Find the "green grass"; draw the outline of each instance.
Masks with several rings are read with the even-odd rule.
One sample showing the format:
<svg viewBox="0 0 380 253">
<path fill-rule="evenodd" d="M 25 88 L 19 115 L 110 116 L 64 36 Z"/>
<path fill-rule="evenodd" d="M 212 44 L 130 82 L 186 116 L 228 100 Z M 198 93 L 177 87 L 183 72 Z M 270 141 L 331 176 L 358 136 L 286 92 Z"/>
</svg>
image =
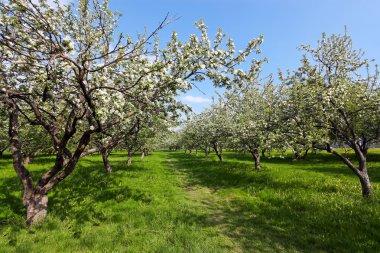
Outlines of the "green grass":
<svg viewBox="0 0 380 253">
<path fill-rule="evenodd" d="M 225 162 L 218 162 L 214 155 L 208 160 L 179 152 L 156 152 L 141 161 L 136 157 L 132 166 L 126 166 L 126 154 L 120 153 L 110 155 L 114 171 L 111 175 L 104 174 L 100 156 L 87 157 L 80 162 L 76 171 L 49 194 L 49 213 L 46 222 L 27 230 L 24 225 L 24 211 L 21 201 L 20 185 L 11 166 L 10 158 L 0 159 L 0 252 L 380 252 L 380 149 L 369 154 L 370 175 L 375 194 L 369 202 L 362 199 L 358 179 L 336 158 L 329 154 L 310 155 L 305 161 L 294 161 L 290 158 L 262 159 L 262 172 L 254 173 L 252 160 L 248 154 L 225 152 Z M 38 176 L 54 161 L 48 157 L 39 157 L 29 166 L 33 175 Z"/>
</svg>

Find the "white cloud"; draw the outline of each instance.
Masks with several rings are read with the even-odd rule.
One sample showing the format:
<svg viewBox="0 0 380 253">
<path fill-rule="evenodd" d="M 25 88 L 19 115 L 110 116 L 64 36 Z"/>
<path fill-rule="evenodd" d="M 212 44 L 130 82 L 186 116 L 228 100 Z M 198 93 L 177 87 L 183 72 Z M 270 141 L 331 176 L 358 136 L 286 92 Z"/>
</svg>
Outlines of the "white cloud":
<svg viewBox="0 0 380 253">
<path fill-rule="evenodd" d="M 188 95 L 182 98 L 183 102 L 184 101 L 195 103 L 210 103 L 211 101 L 211 100 L 207 98 L 199 97 Z"/>
</svg>

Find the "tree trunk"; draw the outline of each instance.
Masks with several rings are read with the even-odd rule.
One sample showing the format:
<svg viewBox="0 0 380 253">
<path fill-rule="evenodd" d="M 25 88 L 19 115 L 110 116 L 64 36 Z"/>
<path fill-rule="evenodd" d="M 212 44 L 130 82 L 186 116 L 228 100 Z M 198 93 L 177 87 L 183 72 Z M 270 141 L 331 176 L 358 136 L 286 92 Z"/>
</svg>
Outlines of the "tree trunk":
<svg viewBox="0 0 380 253">
<path fill-rule="evenodd" d="M 354 172 L 359 178 L 361 184 L 362 192 L 362 196 L 366 198 L 372 196 L 372 188 L 370 182 L 370 180 L 368 174 L 366 157 L 367 153 L 368 147 L 362 147 L 362 148 L 356 143 L 358 142 L 351 141 L 351 146 L 354 150 L 359 163 L 359 168 L 354 171 Z M 354 168 L 353 164 L 352 167 Z"/>
<path fill-rule="evenodd" d="M 133 154 L 131 150 L 128 150 L 128 157 L 127 164 L 130 165 L 131 165 L 132 161 L 132 156 Z"/>
<path fill-rule="evenodd" d="M 358 176 L 361 184 L 362 192 L 362 196 L 365 197 L 370 197 L 372 194 L 372 188 L 370 182 L 370 180 L 368 174 L 366 158 L 367 150 L 361 150 L 357 147 L 354 149 L 359 161 L 359 171 Z"/>
<path fill-rule="evenodd" d="M 30 155 L 28 151 L 26 151 L 25 153 L 24 151 L 23 160 L 23 164 L 25 165 L 29 165 L 27 164 L 31 163 L 31 159 Z"/>
<path fill-rule="evenodd" d="M 260 155 L 257 149 L 255 149 L 251 151 L 251 153 L 254 159 L 255 165 L 255 169 L 256 171 L 260 171 L 261 167 L 260 162 Z"/>
<path fill-rule="evenodd" d="M 104 166 L 105 172 L 109 173 L 113 173 L 111 172 L 113 171 L 108 158 L 110 153 L 106 148 L 100 148 L 100 151 L 101 153 Z"/>
<path fill-rule="evenodd" d="M 305 151 L 302 155 L 302 151 L 298 152 L 299 151 L 295 152 L 295 159 L 298 160 L 303 160 L 307 157 L 309 149 L 310 148 L 305 149 Z"/>
<path fill-rule="evenodd" d="M 264 157 L 265 157 L 266 148 L 265 150 L 264 148 L 261 152 L 261 156 Z"/>
<path fill-rule="evenodd" d="M 33 193 L 31 197 L 27 202 L 25 206 L 26 208 L 27 213 L 26 222 L 27 226 L 35 225 L 36 224 L 44 220 L 44 219 L 47 215 L 48 197 L 46 194 Z"/>
<path fill-rule="evenodd" d="M 8 100 L 9 106 L 8 110 L 9 116 L 9 137 L 14 169 L 23 187 L 23 204 L 26 209 L 26 222 L 28 226 L 35 224 L 41 221 L 46 217 L 48 201 L 47 193 L 60 182 L 72 173 L 82 153 L 90 142 L 93 131 L 87 130 L 89 131 L 84 132 L 78 142 L 78 146 L 73 154 L 70 158 L 65 160 L 64 155 L 67 145 L 57 146 L 56 155 L 56 162 L 45 174 L 41 176 L 37 184 L 35 185 L 29 172 L 24 165 L 22 160 L 22 146 L 19 137 L 18 127 L 19 123 L 18 119 L 19 113 L 16 106 L 12 100 Z M 61 143 L 67 144 L 68 142 L 75 132 L 75 129 L 67 132 L 61 139 Z M 57 138 L 53 133 L 50 134 Z"/>
<path fill-rule="evenodd" d="M 360 181 L 362 190 L 362 196 L 366 198 L 372 196 L 372 188 L 370 182 L 370 180 L 368 174 L 366 158 L 368 147 L 361 149 L 355 141 L 352 141 L 350 147 L 354 150 L 359 163 L 359 168 L 355 167 L 355 165 L 351 163 L 351 161 L 341 154 L 333 149 L 328 142 L 325 146 L 319 146 L 313 145 L 313 148 L 321 149 L 333 154 L 340 158 L 358 177 Z"/>
<path fill-rule="evenodd" d="M 215 143 L 213 143 L 213 147 L 216 154 L 220 161 L 223 161 L 223 157 L 221 153 L 219 153 L 217 146 L 217 144 Z"/>
<path fill-rule="evenodd" d="M 204 150 L 205 154 L 205 159 L 208 159 L 208 155 L 209 153 L 207 149 L 207 148 Z"/>
<path fill-rule="evenodd" d="M 365 197 L 370 197 L 372 194 L 372 188 L 371 186 L 369 177 L 367 171 L 362 171 L 361 174 L 361 176 L 359 177 L 361 185 L 362 191 L 362 196 Z"/>
<path fill-rule="evenodd" d="M 140 159 L 143 160 L 145 156 L 145 150 L 143 150 L 145 149 L 141 150 L 141 154 Z"/>
<path fill-rule="evenodd" d="M 196 149 L 196 157 L 198 157 L 198 149 Z"/>
<path fill-rule="evenodd" d="M 24 165 L 22 159 L 22 146 L 19 140 L 18 129 L 19 120 L 18 122 L 18 112 L 14 104 L 10 104 L 9 111 L 9 130 L 10 144 L 13 162 L 13 167 L 23 187 L 23 204 L 27 209 L 27 226 L 32 225 L 35 219 L 33 217 L 38 217 L 32 214 L 37 214 L 34 208 L 29 211 L 28 207 L 35 202 L 31 201 L 34 199 L 33 193 L 34 189 L 34 184 L 31 176 L 29 172 Z M 42 214 L 37 216 L 43 218 Z M 29 223 L 28 218 L 31 218 Z"/>
</svg>

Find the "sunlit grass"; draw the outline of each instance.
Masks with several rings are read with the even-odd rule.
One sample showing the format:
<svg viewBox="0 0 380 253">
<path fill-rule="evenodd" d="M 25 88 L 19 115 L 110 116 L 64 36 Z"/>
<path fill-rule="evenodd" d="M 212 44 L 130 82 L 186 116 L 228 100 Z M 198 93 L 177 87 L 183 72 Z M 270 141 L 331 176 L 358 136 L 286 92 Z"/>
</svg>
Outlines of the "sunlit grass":
<svg viewBox="0 0 380 253">
<path fill-rule="evenodd" d="M 104 174 L 100 156 L 93 156 L 83 159 L 74 173 L 49 194 L 49 214 L 46 222 L 28 230 L 24 224 L 24 211 L 21 201 L 20 185 L 12 169 L 10 159 L 0 159 L 0 252 L 288 252 L 380 252 L 380 205 L 379 201 L 380 169 L 380 151 L 369 154 L 369 168 L 375 195 L 370 201 L 362 201 L 358 179 L 337 158 L 328 154 L 311 155 L 304 161 L 293 161 L 291 157 L 262 159 L 263 171 L 255 173 L 250 155 L 226 152 L 224 162 L 218 162 L 213 155 L 209 160 L 180 152 L 157 152 L 140 161 L 136 156 L 131 167 L 126 165 L 126 155 L 120 152 L 110 156 L 114 171 L 111 175 Z M 50 157 L 40 157 L 29 166 L 36 177 L 53 162 Z"/>
</svg>

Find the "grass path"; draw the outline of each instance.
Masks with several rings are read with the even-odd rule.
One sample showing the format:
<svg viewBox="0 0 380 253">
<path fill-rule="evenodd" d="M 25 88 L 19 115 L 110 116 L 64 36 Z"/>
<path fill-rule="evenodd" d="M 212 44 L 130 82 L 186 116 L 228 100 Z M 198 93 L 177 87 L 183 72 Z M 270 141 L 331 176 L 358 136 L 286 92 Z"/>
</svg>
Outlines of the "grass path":
<svg viewBox="0 0 380 253">
<path fill-rule="evenodd" d="M 263 170 L 258 173 L 254 172 L 252 160 L 248 155 L 238 154 L 230 152 L 225 154 L 225 161 L 221 163 L 211 156 L 209 160 L 181 153 L 168 153 L 169 163 L 179 177 L 187 199 L 198 206 L 206 215 L 207 225 L 217 229 L 222 235 L 227 237 L 234 252 L 380 252 L 380 200 L 379 196 L 380 176 L 380 157 L 377 152 L 369 155 L 370 173 L 375 194 L 373 200 L 369 202 L 363 201 L 360 195 L 360 186 L 355 176 L 338 160 L 327 154 L 321 154 L 310 156 L 306 161 L 294 161 L 290 158 L 262 159 Z"/>
<path fill-rule="evenodd" d="M 105 252 L 152 253 L 194 253 L 235 252 L 234 246 L 229 238 L 222 233 L 208 221 L 208 211 L 187 197 L 187 192 L 183 190 L 183 184 L 177 170 L 170 166 L 167 160 L 167 153 L 161 152 L 156 152 L 142 161 L 136 156 L 131 166 L 126 166 L 126 155 L 122 153 L 115 153 L 111 155 L 111 163 L 114 169 L 113 174 L 104 174 L 100 155 L 83 158 L 74 173 L 49 194 L 49 211 L 47 220 L 41 225 L 26 230 L 24 223 L 24 210 L 20 202 L 20 185 L 12 170 L 11 160 L 0 160 L 1 169 L 0 192 L 0 253 L 21 253 L 82 252 L 101 253 Z M 36 159 L 29 167 L 33 175 L 41 174 L 54 160 L 46 157 Z"/>
<path fill-rule="evenodd" d="M 226 242 L 230 247 L 231 252 L 241 253 L 243 250 L 240 246 L 236 238 L 230 237 L 228 232 L 230 228 L 225 220 L 225 215 L 223 211 L 223 206 L 226 205 L 226 200 L 221 198 L 216 192 L 216 191 L 206 186 L 202 186 L 201 184 L 195 183 L 191 175 L 186 167 L 178 168 L 173 161 L 176 158 L 172 158 L 170 154 L 168 154 L 166 160 L 168 165 L 176 176 L 178 177 L 182 188 L 185 193 L 186 199 L 193 203 L 201 210 L 202 210 L 206 217 L 205 223 L 209 226 L 214 228 L 222 234 L 227 238 Z"/>
<path fill-rule="evenodd" d="M 225 162 L 219 163 L 213 154 L 208 160 L 179 152 L 156 152 L 141 161 L 136 154 L 132 166 L 126 166 L 126 153 L 113 153 L 110 158 L 114 170 L 113 174 L 104 174 L 100 155 L 82 158 L 77 169 L 65 180 L 49 193 L 49 211 L 47 221 L 30 229 L 25 228 L 20 184 L 12 168 L 10 157 L 0 160 L 0 253 L 26 253 L 75 252 L 182 253 L 300 252 L 380 252 L 380 149 L 368 155 L 370 174 L 375 195 L 372 201 L 363 201 L 360 195 L 360 187 L 356 178 L 340 161 L 329 155 L 321 154 L 308 157 L 306 161 L 294 161 L 290 158 L 262 159 L 262 172 L 254 173 L 252 159 L 247 155 L 230 152 L 225 152 Z M 39 157 L 28 167 L 34 177 L 42 174 L 55 160 L 51 157 Z"/>
</svg>

